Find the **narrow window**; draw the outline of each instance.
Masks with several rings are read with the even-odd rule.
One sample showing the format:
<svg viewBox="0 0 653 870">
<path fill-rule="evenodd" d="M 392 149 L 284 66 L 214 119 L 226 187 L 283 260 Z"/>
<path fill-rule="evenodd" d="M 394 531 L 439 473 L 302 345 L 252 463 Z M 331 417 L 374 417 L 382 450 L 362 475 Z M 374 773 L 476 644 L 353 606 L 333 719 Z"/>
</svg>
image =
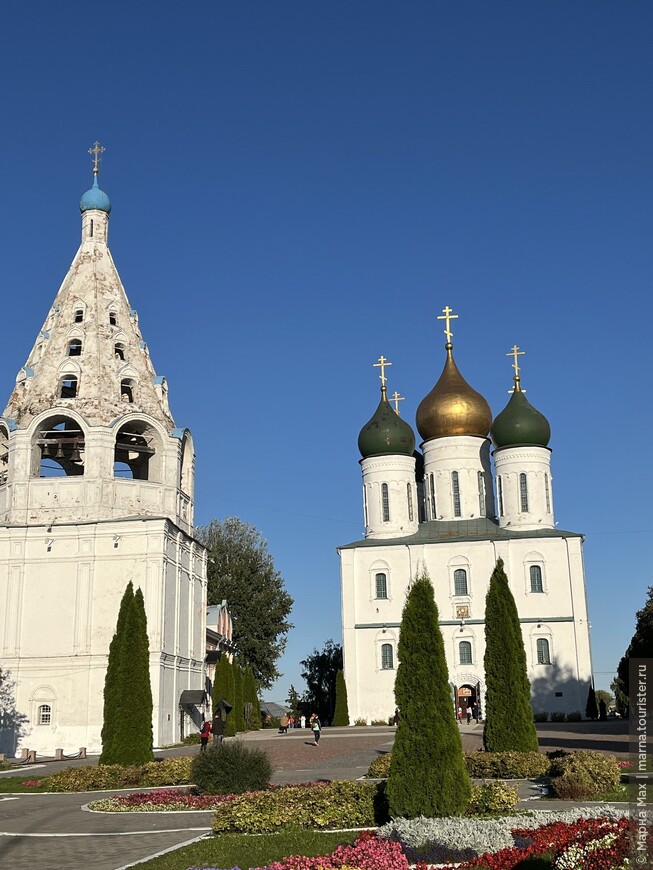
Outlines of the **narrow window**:
<svg viewBox="0 0 653 870">
<path fill-rule="evenodd" d="M 382 516 L 383 522 L 389 522 L 390 518 L 389 505 L 389 500 L 388 485 L 385 483 L 383 483 L 381 488 L 382 494 Z"/>
<path fill-rule="evenodd" d="M 75 375 L 64 375 L 61 381 L 60 392 L 60 398 L 75 398 L 77 394 L 78 380 Z"/>
<path fill-rule="evenodd" d="M 546 504 L 546 512 L 549 513 L 551 512 L 550 499 L 549 480 L 549 476 L 545 472 L 544 479 L 545 494 Z"/>
<path fill-rule="evenodd" d="M 117 342 L 114 346 L 114 351 L 116 359 L 125 361 L 125 345 L 121 342 Z"/>
<path fill-rule="evenodd" d="M 393 669 L 394 665 L 393 654 L 393 649 L 392 645 L 388 643 L 383 643 L 381 649 L 381 665 L 383 670 Z"/>
<path fill-rule="evenodd" d="M 133 403 L 134 399 L 134 382 L 130 379 L 123 379 L 121 382 L 121 400 L 129 403 Z"/>
<path fill-rule="evenodd" d="M 75 323 L 79 323 L 83 322 L 84 317 L 84 313 L 83 309 L 76 309 L 74 317 L 74 321 Z"/>
<path fill-rule="evenodd" d="M 536 565 L 532 565 L 529 570 L 530 576 L 530 591 L 533 593 L 543 593 L 543 583 L 541 566 Z"/>
<path fill-rule="evenodd" d="M 431 510 L 431 517 L 434 521 L 437 517 L 436 512 L 436 506 L 435 487 L 434 476 L 432 472 L 430 475 L 430 488 Z"/>
<path fill-rule="evenodd" d="M 407 483 L 407 496 L 408 512 L 408 516 L 409 522 L 413 522 L 414 516 L 413 510 L 412 493 L 412 488 L 410 483 Z"/>
<path fill-rule="evenodd" d="M 92 218 L 90 221 L 90 237 L 93 237 L 94 226 L 94 222 Z"/>
<path fill-rule="evenodd" d="M 39 705 L 37 719 L 39 725 L 47 725 L 51 724 L 52 714 L 52 710 L 51 706 L 47 704 Z"/>
<path fill-rule="evenodd" d="M 461 641 L 459 644 L 459 664 L 472 664 L 472 647 L 470 641 Z"/>
<path fill-rule="evenodd" d="M 467 571 L 463 569 L 458 569 L 454 571 L 454 594 L 458 596 L 461 595 L 468 595 Z"/>
<path fill-rule="evenodd" d="M 460 499 L 459 476 L 457 471 L 453 471 L 451 474 L 452 490 L 453 499 L 454 517 L 461 517 L 461 504 Z"/>
<path fill-rule="evenodd" d="M 69 342 L 68 349 L 68 356 L 80 356 L 82 349 L 82 341 L 78 339 L 74 339 Z"/>
<path fill-rule="evenodd" d="M 519 479 L 520 495 L 520 508 L 522 513 L 528 512 L 528 500 L 527 477 L 526 473 L 520 473 Z"/>
<path fill-rule="evenodd" d="M 500 516 L 504 516 L 504 505 L 503 496 L 502 477 L 498 475 L 498 495 Z"/>
<path fill-rule="evenodd" d="M 112 311 L 113 312 L 109 312 L 109 322 L 111 326 L 116 326 L 117 324 L 117 318 L 116 313 Z"/>
<path fill-rule="evenodd" d="M 365 525 L 367 528 L 369 524 L 368 515 L 367 489 L 364 485 L 363 491 L 364 501 L 364 519 Z"/>
<path fill-rule="evenodd" d="M 377 573 L 375 578 L 376 594 L 376 599 L 388 599 L 387 590 L 387 578 L 385 573 Z"/>
<path fill-rule="evenodd" d="M 549 643 L 546 638 L 537 638 L 537 660 L 538 664 L 551 664 Z"/>
<path fill-rule="evenodd" d="M 479 516 L 485 516 L 485 484 L 483 472 L 479 470 L 478 475 L 478 483 L 479 505 Z"/>
</svg>

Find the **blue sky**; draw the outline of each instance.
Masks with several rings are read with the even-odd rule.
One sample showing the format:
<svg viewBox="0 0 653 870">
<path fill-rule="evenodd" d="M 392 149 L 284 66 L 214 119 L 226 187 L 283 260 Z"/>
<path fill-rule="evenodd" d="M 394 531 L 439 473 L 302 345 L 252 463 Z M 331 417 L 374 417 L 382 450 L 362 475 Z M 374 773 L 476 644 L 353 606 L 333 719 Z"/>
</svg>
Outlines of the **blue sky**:
<svg viewBox="0 0 653 870">
<path fill-rule="evenodd" d="M 438 379 L 443 362 L 440 310 L 448 304 L 459 314 L 454 337 L 457 365 L 497 414 L 507 401 L 512 371 L 506 353 L 515 342 L 525 349 L 522 380 L 530 401 L 551 420 L 556 517 L 561 527 L 583 532 L 597 686 L 608 686 L 653 578 L 650 555 L 653 530 L 650 362 L 653 196 L 651 99 L 653 6 L 645 3 L 559 2 L 236 2 L 38 3 L 5 4 L 0 49 L 2 80 L 0 146 L 0 275 L 4 299 L 0 394 L 6 398 L 79 243 L 78 197 L 92 182 L 87 148 L 98 138 L 107 147 L 101 181 L 113 201 L 110 246 L 159 373 L 167 376 L 176 424 L 193 429 L 197 452 L 197 521 L 236 514 L 260 528 L 296 602 L 281 680 L 268 696 L 282 701 L 291 682 L 301 689 L 299 661 L 328 638 L 341 639 L 337 546 L 362 536 L 357 434 L 378 402 L 378 371 L 370 367 L 381 353 L 392 361 L 389 386 L 406 397 L 401 414 L 412 424 L 417 404 Z"/>
</svg>

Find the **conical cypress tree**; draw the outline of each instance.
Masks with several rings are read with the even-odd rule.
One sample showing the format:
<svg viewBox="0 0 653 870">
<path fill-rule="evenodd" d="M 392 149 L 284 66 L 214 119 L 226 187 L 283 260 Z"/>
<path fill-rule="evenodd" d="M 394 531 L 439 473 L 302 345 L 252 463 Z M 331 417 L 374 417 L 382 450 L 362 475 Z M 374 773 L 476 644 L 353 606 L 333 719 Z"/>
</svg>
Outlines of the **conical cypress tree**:
<svg viewBox="0 0 653 870">
<path fill-rule="evenodd" d="M 213 683 L 212 699 L 214 715 L 218 710 L 218 706 L 221 700 L 225 700 L 231 703 L 228 696 L 229 684 L 228 674 L 229 664 L 226 653 L 222 652 L 216 666 Z"/>
<path fill-rule="evenodd" d="M 251 667 L 247 667 L 245 674 L 245 684 L 247 688 L 246 701 L 250 703 L 250 712 L 249 727 L 252 731 L 261 729 L 262 725 L 260 708 L 260 704 L 258 698 L 255 678 Z"/>
<path fill-rule="evenodd" d="M 346 684 L 343 671 L 339 670 L 336 677 L 336 698 L 333 725 L 338 726 L 345 726 L 349 725 L 348 701 Z"/>
<path fill-rule="evenodd" d="M 590 685 L 588 693 L 588 698 L 587 700 L 585 714 L 587 718 L 593 721 L 599 718 L 599 713 L 594 686 Z"/>
<path fill-rule="evenodd" d="M 484 661 L 486 684 L 485 721 L 483 738 L 486 751 L 538 751 L 538 741 L 532 711 L 525 649 L 516 605 L 508 584 L 503 561 L 499 559 L 491 577 L 486 599 L 485 618 L 485 633 L 486 647 Z"/>
<path fill-rule="evenodd" d="M 133 599 L 133 585 L 130 580 L 122 597 L 117 620 L 116 631 L 110 644 L 104 688 L 104 702 L 103 725 L 101 737 L 102 743 L 102 751 L 98 764 L 109 764 L 116 763 L 116 749 L 114 745 L 118 698 L 118 678 L 119 662 L 124 643 L 124 632 L 127 613 L 131 606 Z"/>
<path fill-rule="evenodd" d="M 387 786 L 387 793 L 391 817 L 414 818 L 420 816 L 437 817 L 461 814 L 467 807 L 471 794 L 471 783 L 465 767 L 460 735 L 453 711 L 443 639 L 438 624 L 438 613 L 430 580 L 425 572 L 412 585 L 403 611 L 398 649 L 399 664 L 395 684 L 395 700 L 402 713 L 397 728 Z"/>
<path fill-rule="evenodd" d="M 227 716 L 225 727 L 225 736 L 235 736 L 237 731 L 236 726 L 236 709 L 235 684 L 234 671 L 236 666 L 235 662 L 228 662 L 228 666 L 224 669 L 227 676 L 227 698 L 233 709 Z"/>
<path fill-rule="evenodd" d="M 243 674 L 238 662 L 234 660 L 232 667 L 234 678 L 234 705 L 235 727 L 237 732 L 242 732 L 246 730 L 244 715 L 244 697 Z"/>
<path fill-rule="evenodd" d="M 123 742 L 122 763 L 136 765 L 146 763 L 153 760 L 153 735 L 152 724 L 153 706 L 150 676 L 149 643 L 147 631 L 147 621 L 142 591 L 139 587 L 134 594 L 133 602 L 126 624 L 126 634 L 130 650 L 129 655 L 122 658 L 124 694 L 126 711 L 125 718 L 128 725 L 128 730 Z"/>
</svg>

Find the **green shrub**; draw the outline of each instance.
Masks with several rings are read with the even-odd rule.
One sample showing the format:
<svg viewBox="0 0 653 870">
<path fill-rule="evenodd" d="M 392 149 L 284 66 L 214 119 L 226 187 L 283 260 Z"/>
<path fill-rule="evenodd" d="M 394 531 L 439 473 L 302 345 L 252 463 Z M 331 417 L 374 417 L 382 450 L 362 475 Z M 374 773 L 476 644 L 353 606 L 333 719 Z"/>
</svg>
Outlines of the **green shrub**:
<svg viewBox="0 0 653 870">
<path fill-rule="evenodd" d="M 138 785 L 149 787 L 186 784 L 191 782 L 190 774 L 192 761 L 191 757 L 174 757 L 148 763 L 142 767 L 142 777 Z"/>
<path fill-rule="evenodd" d="M 191 770 L 192 780 L 200 792 L 208 794 L 240 794 L 246 791 L 253 791 L 267 787 L 272 773 L 272 766 L 266 753 L 262 750 L 247 746 L 241 740 L 212 744 L 205 752 L 201 752 L 192 759 Z"/>
<path fill-rule="evenodd" d="M 553 711 L 550 718 L 551 722 L 555 722 L 559 723 L 565 721 L 566 713 L 559 711 Z"/>
<path fill-rule="evenodd" d="M 552 761 L 550 771 L 554 796 L 568 800 L 578 800 L 598 798 L 615 790 L 620 781 L 620 769 L 617 765 L 616 758 L 596 751 L 578 751 Z"/>
<path fill-rule="evenodd" d="M 323 829 L 344 827 L 352 828 L 384 823 L 387 819 L 384 808 L 383 791 L 379 785 L 372 783 L 343 781 L 320 785 L 291 786 L 250 794 L 239 795 L 221 805 L 214 815 L 212 826 L 215 834 L 244 832 L 255 834 L 274 832 L 284 828 Z"/>
<path fill-rule="evenodd" d="M 495 813 L 509 813 L 513 811 L 519 802 L 519 796 L 516 790 L 500 780 L 491 782 L 485 782 L 477 786 L 472 786 L 472 794 L 467 813 L 478 815 L 487 815 Z"/>
<path fill-rule="evenodd" d="M 535 712 L 533 718 L 536 723 L 541 722 L 547 722 L 549 717 L 548 712 L 543 711 L 539 712 Z"/>
<path fill-rule="evenodd" d="M 280 718 L 271 716 L 264 720 L 262 724 L 262 728 L 274 729 L 278 729 L 280 726 Z"/>
<path fill-rule="evenodd" d="M 546 775 L 549 769 L 550 762 L 544 754 L 537 752 L 508 752 L 481 752 L 465 753 L 465 760 L 468 772 L 473 778 L 531 778 Z"/>
<path fill-rule="evenodd" d="M 380 719 L 374 719 L 376 720 L 372 720 L 370 724 L 373 726 L 386 726 L 387 724 L 386 720 Z"/>
<path fill-rule="evenodd" d="M 47 778 L 49 791 L 58 792 L 68 792 L 111 789 L 141 785 L 142 770 L 140 766 L 129 767 L 118 765 L 100 765 L 85 767 L 69 768 L 53 774 Z"/>
<path fill-rule="evenodd" d="M 3 771 L 11 769 L 12 765 L 11 763 L 5 760 L 0 760 L 0 771 Z"/>
<path fill-rule="evenodd" d="M 387 752 L 372 760 L 368 770 L 366 776 L 370 778 L 387 778 L 389 772 L 391 760 L 391 752 Z"/>
<path fill-rule="evenodd" d="M 578 722 L 582 721 L 582 716 L 580 711 L 574 711 L 566 713 L 566 722 Z"/>
<path fill-rule="evenodd" d="M 355 727 L 356 726 L 367 726 L 367 720 L 363 718 L 357 718 L 354 722 Z"/>
<path fill-rule="evenodd" d="M 195 732 L 185 736 L 182 742 L 185 745 L 194 745 L 200 743 L 200 736 L 199 732 Z"/>
</svg>

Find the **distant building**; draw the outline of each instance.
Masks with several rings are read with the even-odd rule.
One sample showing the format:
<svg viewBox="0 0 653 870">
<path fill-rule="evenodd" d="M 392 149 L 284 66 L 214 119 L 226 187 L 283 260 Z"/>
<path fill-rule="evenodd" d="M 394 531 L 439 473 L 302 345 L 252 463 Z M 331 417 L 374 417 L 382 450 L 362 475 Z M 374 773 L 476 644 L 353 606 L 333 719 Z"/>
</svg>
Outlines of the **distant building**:
<svg viewBox="0 0 653 870">
<path fill-rule="evenodd" d="M 409 584 L 425 568 L 433 583 L 447 658 L 453 705 L 465 708 L 478 702 L 484 709 L 485 597 L 497 559 L 502 557 L 519 613 L 535 711 L 584 711 L 591 676 L 590 644 L 581 533 L 559 530 L 554 518 L 549 421 L 528 402 L 520 384 L 519 349 L 514 347 L 514 389 L 506 408 L 493 420 L 488 402 L 464 380 L 454 360 L 450 328 L 451 310 L 446 308 L 445 364 L 439 381 L 417 408 L 417 426 L 423 442 L 417 452 L 412 427 L 400 417 L 387 396 L 385 370 L 388 361 L 381 357 L 381 402 L 359 434 L 363 490 L 365 539 L 340 547 L 344 665 L 350 719 L 386 719 L 395 708 L 394 690 L 400 622 Z"/>
</svg>

